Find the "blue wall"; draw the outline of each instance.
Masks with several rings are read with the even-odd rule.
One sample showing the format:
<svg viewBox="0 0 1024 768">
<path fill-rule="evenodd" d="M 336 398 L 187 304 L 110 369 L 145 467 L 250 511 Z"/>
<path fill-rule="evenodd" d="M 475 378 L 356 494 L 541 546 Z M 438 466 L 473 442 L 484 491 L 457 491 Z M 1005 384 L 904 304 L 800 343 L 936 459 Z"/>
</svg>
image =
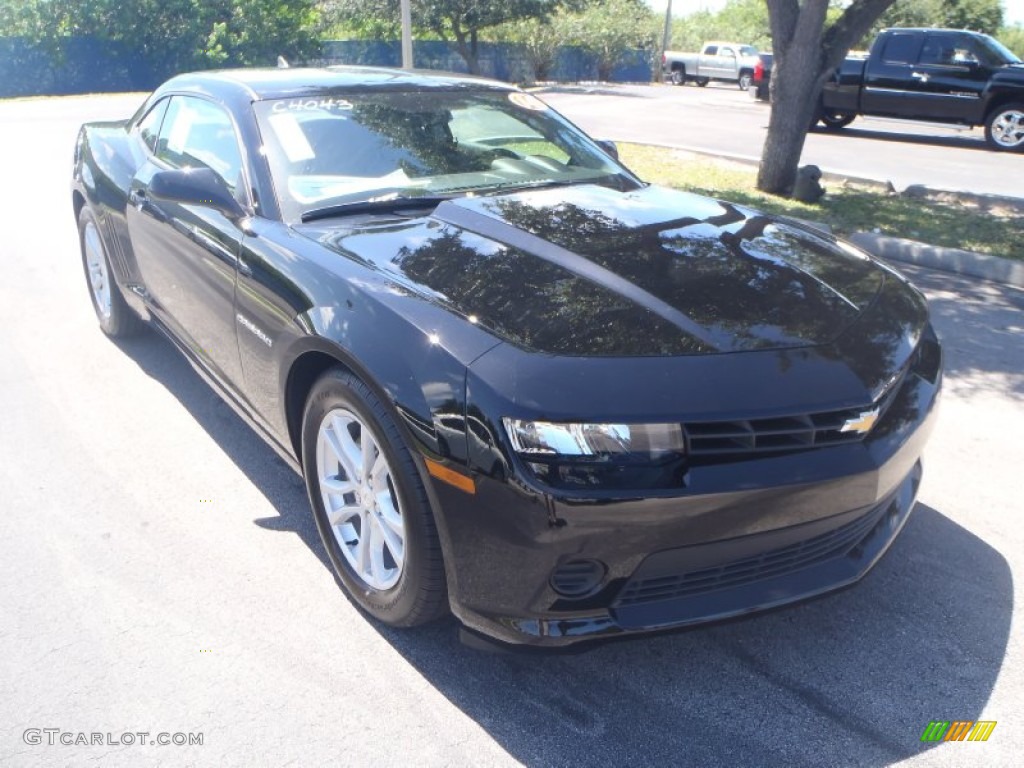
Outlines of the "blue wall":
<svg viewBox="0 0 1024 768">
<path fill-rule="evenodd" d="M 162 78 L 155 75 L 139 52 L 104 41 L 83 37 L 62 38 L 59 50 L 49 50 L 18 38 L 0 38 L 0 97 L 153 90 Z M 400 66 L 400 46 L 398 42 L 372 41 L 324 41 L 320 63 Z M 533 80 L 533 71 L 520 46 L 512 44 L 480 43 L 480 64 L 483 75 L 511 82 L 524 82 Z M 414 45 L 415 64 L 418 68 L 462 72 L 468 69 L 453 44 L 440 41 L 417 41 Z M 598 75 L 595 59 L 579 49 L 563 46 L 548 79 L 566 82 L 596 80 Z M 620 63 L 611 74 L 612 81 L 649 82 L 651 78 L 650 57 L 642 51 L 624 51 Z"/>
</svg>

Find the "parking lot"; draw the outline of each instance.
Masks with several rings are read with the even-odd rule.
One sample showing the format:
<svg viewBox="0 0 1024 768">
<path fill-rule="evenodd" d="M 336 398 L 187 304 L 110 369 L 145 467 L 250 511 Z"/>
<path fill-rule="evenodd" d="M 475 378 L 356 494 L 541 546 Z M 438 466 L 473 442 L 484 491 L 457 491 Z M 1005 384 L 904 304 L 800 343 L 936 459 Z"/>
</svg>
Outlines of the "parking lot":
<svg viewBox="0 0 1024 768">
<path fill-rule="evenodd" d="M 594 136 L 615 140 L 658 144 L 713 153 L 758 162 L 769 119 L 769 105 L 754 100 L 730 83 L 712 83 L 708 87 L 627 85 L 559 86 L 541 89 L 540 96 Z M 924 184 L 939 189 L 1019 197 L 1023 194 L 1019 180 L 1024 170 L 1024 155 L 992 152 L 986 147 L 982 129 L 873 118 L 857 118 L 845 131 L 831 132 L 819 128 L 808 135 L 801 163 L 813 163 L 826 170 L 851 176 L 892 182 L 898 190 L 912 184 Z"/>
<path fill-rule="evenodd" d="M 460 646 L 452 619 L 406 633 L 380 627 L 360 614 L 340 592 L 316 534 L 301 480 L 202 382 L 170 344 L 153 334 L 118 345 L 97 329 L 82 273 L 68 187 L 74 136 L 81 120 L 128 115 L 141 97 L 117 96 L 0 102 L 0 265 L 0 398 L 5 410 L 0 448 L 0 720 L 0 763 L 12 765 L 637 765 L 1017 765 L 1024 736 L 1024 657 L 1018 584 L 1024 577 L 1024 535 L 1020 481 L 1024 419 L 1024 290 L 918 269 L 906 271 L 927 294 L 945 347 L 947 378 L 939 423 L 929 445 L 919 505 L 891 551 L 862 583 L 850 590 L 786 610 L 713 627 L 610 644 L 574 655 L 491 655 Z M 814 136 L 808 146 L 861 142 L 839 150 L 865 164 L 894 151 L 902 160 L 954 171 L 948 153 L 963 153 L 975 163 L 970 181 L 997 193 L 1008 162 L 1024 163 L 950 143 Z M 657 142 L 667 118 L 625 112 L 600 93 L 544 96 L 600 136 Z M 767 120 L 767 111 L 733 89 L 662 89 L 655 96 L 610 96 L 670 111 L 680 91 L 704 102 L 716 134 L 739 121 Z M 202 746 L 26 744 L 29 728 L 91 733 L 203 733 Z M 997 720 L 987 743 L 924 744 L 919 739 L 929 720 Z M 587 122 L 601 110 L 613 115 L 621 134 L 603 134 Z M 743 106 L 715 108 L 721 97 Z"/>
</svg>

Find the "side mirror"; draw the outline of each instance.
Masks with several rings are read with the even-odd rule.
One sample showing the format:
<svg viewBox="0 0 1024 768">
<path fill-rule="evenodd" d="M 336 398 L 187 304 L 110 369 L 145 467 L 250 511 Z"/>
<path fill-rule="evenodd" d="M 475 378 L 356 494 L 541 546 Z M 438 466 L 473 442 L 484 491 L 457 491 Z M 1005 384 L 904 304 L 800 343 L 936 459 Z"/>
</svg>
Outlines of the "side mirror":
<svg viewBox="0 0 1024 768">
<path fill-rule="evenodd" d="M 614 159 L 619 160 L 619 154 L 615 142 L 608 140 L 596 140 L 596 144 Z"/>
<path fill-rule="evenodd" d="M 188 205 L 206 206 L 221 212 L 225 217 L 235 220 L 243 218 L 248 215 L 220 177 L 211 169 L 203 167 L 191 169 L 175 169 L 158 171 L 151 178 L 148 185 L 148 192 L 153 198 Z"/>
</svg>

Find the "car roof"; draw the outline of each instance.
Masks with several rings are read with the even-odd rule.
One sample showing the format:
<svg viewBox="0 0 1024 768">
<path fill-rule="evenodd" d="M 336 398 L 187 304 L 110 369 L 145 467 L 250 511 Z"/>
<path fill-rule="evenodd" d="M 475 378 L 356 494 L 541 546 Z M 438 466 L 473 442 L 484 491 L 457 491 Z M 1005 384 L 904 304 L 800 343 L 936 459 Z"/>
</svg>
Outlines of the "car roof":
<svg viewBox="0 0 1024 768">
<path fill-rule="evenodd" d="M 514 86 L 489 79 L 458 74 L 378 67 L 332 66 L 319 68 L 262 68 L 215 70 L 183 74 L 170 79 L 159 90 L 206 92 L 224 97 L 244 91 L 252 101 L 280 98 L 297 97 L 311 98 L 321 94 L 367 90 L 428 90 L 438 88 L 469 88 L 514 90 Z"/>
</svg>

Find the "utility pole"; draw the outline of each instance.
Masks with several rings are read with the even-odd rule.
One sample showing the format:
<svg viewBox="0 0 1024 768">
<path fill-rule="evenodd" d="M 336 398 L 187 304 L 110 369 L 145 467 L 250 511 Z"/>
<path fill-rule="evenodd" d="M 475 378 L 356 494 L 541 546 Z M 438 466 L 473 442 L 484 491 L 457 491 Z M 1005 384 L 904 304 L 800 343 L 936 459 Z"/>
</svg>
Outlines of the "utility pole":
<svg viewBox="0 0 1024 768">
<path fill-rule="evenodd" d="M 402 68 L 407 69 L 412 69 L 414 65 L 413 60 L 412 37 L 411 12 L 410 0 L 401 0 L 400 6 L 401 10 L 402 44 Z"/>
<path fill-rule="evenodd" d="M 663 64 L 665 57 L 665 53 L 669 48 L 671 40 L 672 0 L 668 0 L 666 10 L 661 50 L 662 52 L 662 57 L 659 65 Z"/>
</svg>

